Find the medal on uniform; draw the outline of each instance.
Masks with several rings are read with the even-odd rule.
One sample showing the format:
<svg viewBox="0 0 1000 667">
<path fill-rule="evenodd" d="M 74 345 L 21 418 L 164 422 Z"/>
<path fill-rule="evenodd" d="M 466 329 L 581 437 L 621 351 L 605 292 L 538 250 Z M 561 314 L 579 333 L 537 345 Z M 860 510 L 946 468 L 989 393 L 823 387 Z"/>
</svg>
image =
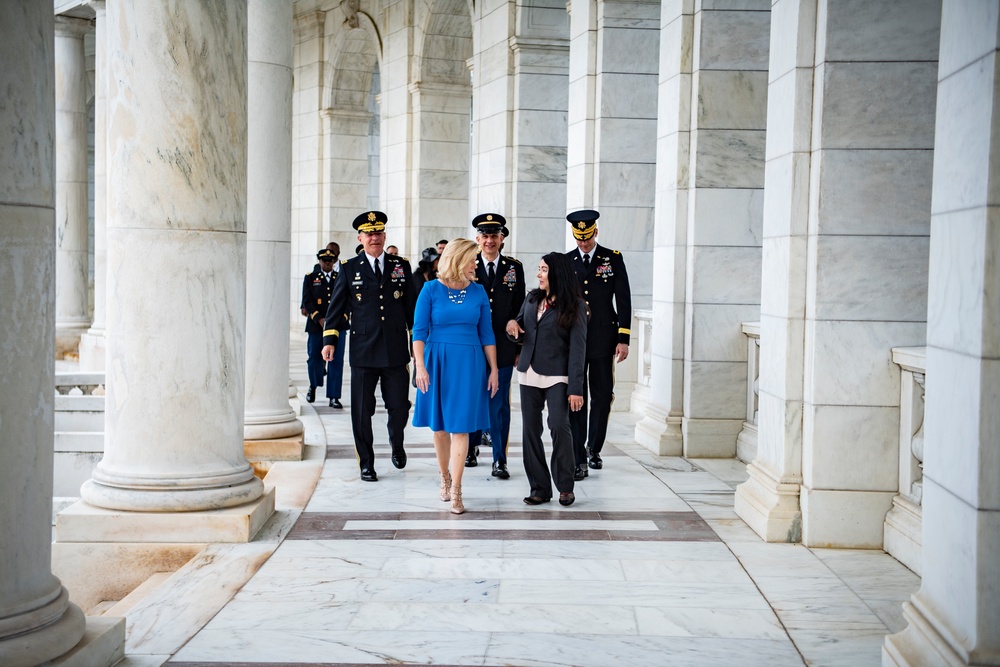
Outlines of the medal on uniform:
<svg viewBox="0 0 1000 667">
<path fill-rule="evenodd" d="M 399 299 L 401 295 L 401 292 L 397 290 L 397 291 L 394 292 L 394 299 Z"/>
</svg>

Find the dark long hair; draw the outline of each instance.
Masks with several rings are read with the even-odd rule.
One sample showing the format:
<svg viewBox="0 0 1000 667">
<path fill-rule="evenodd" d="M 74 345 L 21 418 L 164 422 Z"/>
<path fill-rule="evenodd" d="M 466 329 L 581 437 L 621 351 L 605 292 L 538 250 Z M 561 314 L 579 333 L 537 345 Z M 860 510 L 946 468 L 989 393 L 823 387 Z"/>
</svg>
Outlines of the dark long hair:
<svg viewBox="0 0 1000 667">
<path fill-rule="evenodd" d="M 549 288 L 548 292 L 552 307 L 558 310 L 557 321 L 559 326 L 565 329 L 571 329 L 575 321 L 580 305 L 580 290 L 578 281 L 569 259 L 563 253 L 551 252 L 542 257 L 548 268 L 548 280 Z M 540 288 L 536 288 L 529 293 L 528 298 L 530 302 L 537 303 L 546 298 L 546 291 Z"/>
</svg>

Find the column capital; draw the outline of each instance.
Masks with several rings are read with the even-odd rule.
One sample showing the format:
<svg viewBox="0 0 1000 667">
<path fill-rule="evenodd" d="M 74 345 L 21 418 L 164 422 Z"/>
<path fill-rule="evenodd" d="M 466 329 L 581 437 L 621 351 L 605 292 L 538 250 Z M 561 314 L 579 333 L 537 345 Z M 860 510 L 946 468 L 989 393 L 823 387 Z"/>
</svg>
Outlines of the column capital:
<svg viewBox="0 0 1000 667">
<path fill-rule="evenodd" d="M 82 39 L 88 32 L 92 30 L 93 24 L 91 20 L 66 17 L 67 16 L 55 16 L 55 34 L 62 37 Z"/>
</svg>

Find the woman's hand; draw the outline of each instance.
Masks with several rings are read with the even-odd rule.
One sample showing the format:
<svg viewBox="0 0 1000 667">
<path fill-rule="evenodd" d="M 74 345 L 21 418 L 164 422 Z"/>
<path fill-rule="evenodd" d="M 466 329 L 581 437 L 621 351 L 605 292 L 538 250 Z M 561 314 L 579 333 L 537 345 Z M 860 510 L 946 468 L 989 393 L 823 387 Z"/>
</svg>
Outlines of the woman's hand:
<svg viewBox="0 0 1000 667">
<path fill-rule="evenodd" d="M 493 368 L 490 372 L 487 387 L 490 392 L 490 398 L 494 397 L 497 392 L 499 387 L 498 372 L 497 368 Z"/>
<path fill-rule="evenodd" d="M 421 366 L 416 369 L 415 376 L 415 382 L 416 386 L 421 392 L 426 394 L 429 386 L 429 376 L 426 370 L 426 368 Z"/>
<path fill-rule="evenodd" d="M 523 328 L 516 322 L 518 321 L 511 319 L 513 320 L 509 320 L 506 326 L 506 333 L 513 338 L 517 338 L 521 336 L 524 332 Z"/>
<path fill-rule="evenodd" d="M 568 400 L 569 406 L 571 411 L 576 412 L 582 409 L 584 400 L 582 395 L 569 395 Z"/>
</svg>

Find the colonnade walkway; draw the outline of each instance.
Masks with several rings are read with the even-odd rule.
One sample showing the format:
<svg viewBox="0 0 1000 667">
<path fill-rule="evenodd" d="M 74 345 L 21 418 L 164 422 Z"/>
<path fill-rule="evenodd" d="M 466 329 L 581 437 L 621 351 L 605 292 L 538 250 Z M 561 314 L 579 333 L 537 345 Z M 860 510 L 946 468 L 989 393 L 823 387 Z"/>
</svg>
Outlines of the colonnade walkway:
<svg viewBox="0 0 1000 667">
<path fill-rule="evenodd" d="M 490 455 L 483 451 L 479 467 L 467 469 L 463 487 L 467 514 L 454 516 L 438 498 L 438 479 L 430 430 L 407 427 L 405 471 L 391 467 L 382 407 L 375 419 L 378 483 L 361 483 L 353 451 L 349 411 L 328 408 L 320 390 L 316 404 L 303 404 L 308 459 L 300 464 L 276 464 L 268 481 L 278 488 L 278 512 L 250 545 L 212 545 L 151 599 L 128 615 L 127 665 L 184 667 L 237 665 L 336 666 L 370 664 L 603 666 L 800 665 L 879 665 L 884 635 L 903 629 L 901 603 L 919 588 L 919 578 L 882 551 L 811 549 L 800 545 L 763 543 L 733 512 L 734 487 L 745 478 L 744 465 L 735 460 L 690 460 L 652 455 L 633 441 L 633 418 L 614 413 L 603 468 L 577 484 L 575 505 L 528 507 L 521 500 L 528 490 L 521 462 L 520 422 L 515 405 L 510 458 L 511 480 L 490 476 Z M 304 396 L 305 364 L 292 363 L 292 376 Z"/>
</svg>

